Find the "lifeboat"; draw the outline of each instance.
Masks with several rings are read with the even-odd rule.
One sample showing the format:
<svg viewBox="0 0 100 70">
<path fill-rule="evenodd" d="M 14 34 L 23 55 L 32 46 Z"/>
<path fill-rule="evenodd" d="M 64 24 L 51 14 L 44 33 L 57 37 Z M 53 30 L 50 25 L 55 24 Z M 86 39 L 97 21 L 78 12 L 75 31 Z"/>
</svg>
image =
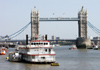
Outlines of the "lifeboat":
<svg viewBox="0 0 100 70">
<path fill-rule="evenodd" d="M 4 47 L 1 47 L 0 50 L 0 55 L 6 55 L 7 51 L 8 50 Z"/>
</svg>

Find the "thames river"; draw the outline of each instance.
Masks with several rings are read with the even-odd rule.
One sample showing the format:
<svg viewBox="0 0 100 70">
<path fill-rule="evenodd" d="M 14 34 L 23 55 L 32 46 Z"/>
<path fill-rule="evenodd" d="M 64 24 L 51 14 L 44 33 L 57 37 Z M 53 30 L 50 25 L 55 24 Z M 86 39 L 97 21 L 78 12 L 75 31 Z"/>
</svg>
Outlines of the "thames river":
<svg viewBox="0 0 100 70">
<path fill-rule="evenodd" d="M 55 47 L 54 49 L 56 53 L 56 62 L 60 64 L 60 66 L 52 66 L 49 64 L 34 64 L 30 63 L 18 62 L 10 62 L 7 60 L 6 59 L 7 55 L 8 57 L 8 52 L 13 51 L 14 51 L 14 48 L 10 48 L 7 50 L 7 54 L 5 55 L 0 55 L 0 70 L 100 70 L 100 50 L 87 49 L 83 49 L 79 50 L 81 49 L 68 50 L 70 49 L 68 48 L 72 46 L 60 46 L 62 47 Z"/>
</svg>

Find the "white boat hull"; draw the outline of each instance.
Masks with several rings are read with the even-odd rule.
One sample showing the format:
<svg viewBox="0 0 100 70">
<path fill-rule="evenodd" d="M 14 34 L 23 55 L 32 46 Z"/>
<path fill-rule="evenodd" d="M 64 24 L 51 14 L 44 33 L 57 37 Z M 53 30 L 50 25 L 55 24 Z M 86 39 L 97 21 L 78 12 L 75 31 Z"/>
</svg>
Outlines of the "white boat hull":
<svg viewBox="0 0 100 70">
<path fill-rule="evenodd" d="M 54 63 L 55 61 L 55 56 L 45 55 L 33 56 L 35 55 L 31 56 L 33 55 L 22 55 L 23 57 L 21 58 L 25 61 L 30 62 L 35 62 L 42 63 L 40 62 L 47 63 Z"/>
</svg>

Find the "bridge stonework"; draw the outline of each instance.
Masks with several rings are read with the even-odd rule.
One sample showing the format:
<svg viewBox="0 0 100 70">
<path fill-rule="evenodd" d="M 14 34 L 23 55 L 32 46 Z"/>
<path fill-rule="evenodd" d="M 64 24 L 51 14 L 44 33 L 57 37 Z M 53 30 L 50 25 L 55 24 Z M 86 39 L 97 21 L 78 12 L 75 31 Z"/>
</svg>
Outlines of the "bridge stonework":
<svg viewBox="0 0 100 70">
<path fill-rule="evenodd" d="M 31 11 L 31 40 L 36 40 L 38 38 L 39 32 L 39 11 L 37 11 L 37 13 L 35 8 L 34 11 Z"/>
<path fill-rule="evenodd" d="M 77 39 L 77 43 L 76 44 L 78 48 L 86 48 L 91 46 L 91 42 L 89 38 L 88 40 L 88 15 L 87 11 L 84 10 L 82 6 L 82 8 L 80 12 L 79 10 L 78 17 L 80 20 L 78 22 L 79 36 Z"/>
</svg>

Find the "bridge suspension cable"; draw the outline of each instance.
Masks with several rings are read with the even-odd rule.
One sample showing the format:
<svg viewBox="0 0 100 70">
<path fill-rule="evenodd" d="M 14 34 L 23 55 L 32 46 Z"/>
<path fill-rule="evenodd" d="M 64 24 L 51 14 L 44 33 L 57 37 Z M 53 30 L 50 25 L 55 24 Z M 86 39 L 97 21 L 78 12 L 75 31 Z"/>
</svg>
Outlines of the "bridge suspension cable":
<svg viewBox="0 0 100 70">
<path fill-rule="evenodd" d="M 28 24 L 16 32 L 10 35 L 9 38 L 11 39 L 17 36 L 23 32 L 31 23 L 30 21 Z"/>
<path fill-rule="evenodd" d="M 13 38 L 17 36 L 23 32 L 31 23 L 30 21 L 29 23 L 22 28 L 16 32 L 12 34 L 7 37 L 5 37 L 1 39 L 0 40 L 2 40 L 6 38 L 12 39 Z"/>
<path fill-rule="evenodd" d="M 9 36 L 9 37 L 14 35 L 19 32 L 26 28 L 30 23 L 28 23 L 28 24 L 16 32 L 10 35 Z"/>
<path fill-rule="evenodd" d="M 97 28 L 88 21 L 88 25 L 96 34 L 100 35 L 100 29 Z"/>
</svg>

